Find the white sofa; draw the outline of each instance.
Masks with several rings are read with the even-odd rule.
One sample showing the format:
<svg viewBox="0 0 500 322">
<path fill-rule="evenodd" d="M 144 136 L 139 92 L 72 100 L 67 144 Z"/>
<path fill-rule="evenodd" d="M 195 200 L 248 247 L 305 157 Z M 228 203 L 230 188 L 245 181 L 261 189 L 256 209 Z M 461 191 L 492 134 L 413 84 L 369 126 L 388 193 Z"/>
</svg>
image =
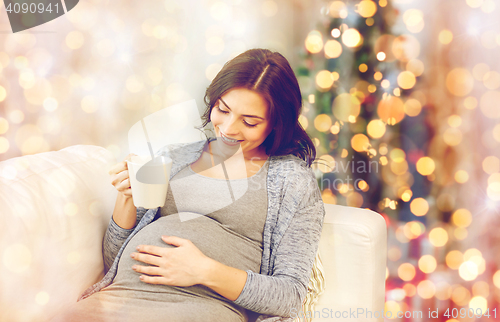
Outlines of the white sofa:
<svg viewBox="0 0 500 322">
<path fill-rule="evenodd" d="M 101 248 L 102 239 L 112 214 L 117 192 L 109 182 L 108 170 L 116 161 L 111 153 L 102 147 L 78 145 L 69 147 L 62 150 L 15 158 L 0 162 L 0 321 L 17 322 L 31 321 L 42 322 L 49 320 L 69 303 L 76 301 L 83 290 L 102 278 L 103 266 Z M 327 211 L 319 250 L 325 272 L 325 291 L 321 294 L 313 312 L 308 313 L 315 318 L 311 321 L 359 321 L 382 322 L 383 318 L 367 318 L 356 310 L 379 311 L 384 310 L 385 294 L 386 250 L 386 227 L 384 219 L 380 215 L 368 210 L 332 205 L 325 205 Z M 298 316 L 308 316 L 307 312 L 297 312 Z M 352 311 L 356 311 L 357 316 L 353 319 Z"/>
</svg>

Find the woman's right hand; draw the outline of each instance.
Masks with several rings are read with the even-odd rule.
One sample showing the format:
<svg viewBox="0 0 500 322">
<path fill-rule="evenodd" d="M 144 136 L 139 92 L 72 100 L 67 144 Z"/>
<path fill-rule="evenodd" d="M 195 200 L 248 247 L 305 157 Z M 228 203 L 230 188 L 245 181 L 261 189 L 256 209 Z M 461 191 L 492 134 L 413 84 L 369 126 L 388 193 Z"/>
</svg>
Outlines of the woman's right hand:
<svg viewBox="0 0 500 322">
<path fill-rule="evenodd" d="M 134 154 L 132 153 L 126 156 L 124 160 L 113 166 L 109 172 L 110 176 L 111 176 L 110 180 L 112 185 L 127 199 L 132 197 L 132 191 L 130 185 L 130 181 L 127 163 L 126 161 L 130 159 Z"/>
</svg>

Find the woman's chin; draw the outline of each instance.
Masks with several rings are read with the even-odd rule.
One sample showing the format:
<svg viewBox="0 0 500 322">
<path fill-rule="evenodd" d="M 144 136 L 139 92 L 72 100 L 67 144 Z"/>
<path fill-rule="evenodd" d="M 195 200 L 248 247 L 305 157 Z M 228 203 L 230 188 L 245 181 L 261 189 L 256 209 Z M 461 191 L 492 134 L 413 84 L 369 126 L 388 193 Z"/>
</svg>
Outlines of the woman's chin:
<svg viewBox="0 0 500 322">
<path fill-rule="evenodd" d="M 239 143 L 232 145 L 227 144 L 219 137 L 217 137 L 216 144 L 214 146 L 215 149 L 211 152 L 218 155 L 224 156 L 228 158 L 236 154 L 240 149 L 241 151 L 241 144 Z"/>
</svg>

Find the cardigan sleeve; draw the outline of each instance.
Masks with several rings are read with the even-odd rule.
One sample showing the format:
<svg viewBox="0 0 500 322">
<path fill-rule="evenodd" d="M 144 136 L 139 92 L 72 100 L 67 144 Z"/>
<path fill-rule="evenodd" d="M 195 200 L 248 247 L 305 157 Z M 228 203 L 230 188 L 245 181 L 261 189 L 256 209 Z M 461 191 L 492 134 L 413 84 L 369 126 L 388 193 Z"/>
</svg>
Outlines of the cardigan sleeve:
<svg viewBox="0 0 500 322">
<path fill-rule="evenodd" d="M 109 270 L 113 263 L 120 249 L 125 241 L 128 237 L 133 231 L 139 222 L 147 211 L 147 209 L 139 207 L 136 214 L 136 223 L 133 228 L 129 229 L 125 229 L 121 227 L 114 221 L 112 216 L 107 229 L 104 236 L 103 241 L 102 247 L 104 264 L 104 271 L 105 273 Z"/>
<path fill-rule="evenodd" d="M 319 244 L 325 212 L 324 206 L 315 177 L 304 181 L 303 176 L 299 185 L 302 189 L 293 189 L 293 200 L 299 200 L 295 211 L 277 247 L 271 250 L 274 258 L 271 264 L 270 276 L 256 273 L 247 269 L 247 280 L 241 293 L 234 303 L 252 311 L 273 316 L 290 317 L 294 311 L 298 313 L 307 293 L 307 287 L 313 264 Z M 290 202 L 282 203 L 281 208 L 290 207 Z"/>
</svg>

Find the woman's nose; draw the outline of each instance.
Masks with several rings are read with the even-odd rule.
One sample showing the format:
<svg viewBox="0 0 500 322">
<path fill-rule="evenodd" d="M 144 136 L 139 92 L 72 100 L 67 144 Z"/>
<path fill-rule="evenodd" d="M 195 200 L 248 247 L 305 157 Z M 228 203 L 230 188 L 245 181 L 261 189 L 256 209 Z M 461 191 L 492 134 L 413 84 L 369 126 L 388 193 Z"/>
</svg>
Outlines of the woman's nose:
<svg viewBox="0 0 500 322">
<path fill-rule="evenodd" d="M 224 127 L 223 132 L 227 135 L 234 135 L 238 134 L 238 129 L 237 120 L 238 119 L 230 117 L 225 123 L 224 121 Z"/>
</svg>

